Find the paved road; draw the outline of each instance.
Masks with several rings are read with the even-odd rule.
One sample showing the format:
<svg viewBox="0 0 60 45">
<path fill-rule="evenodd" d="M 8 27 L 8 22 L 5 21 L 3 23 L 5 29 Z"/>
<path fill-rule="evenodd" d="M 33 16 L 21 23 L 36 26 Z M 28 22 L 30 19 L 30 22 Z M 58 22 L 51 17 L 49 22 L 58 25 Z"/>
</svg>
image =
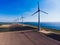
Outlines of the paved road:
<svg viewBox="0 0 60 45">
<path fill-rule="evenodd" d="M 57 41 L 47 37 L 42 34 L 41 34 L 37 32 L 1 32 L 0 35 L 0 45 L 60 45 L 60 42 L 57 42 Z"/>
</svg>

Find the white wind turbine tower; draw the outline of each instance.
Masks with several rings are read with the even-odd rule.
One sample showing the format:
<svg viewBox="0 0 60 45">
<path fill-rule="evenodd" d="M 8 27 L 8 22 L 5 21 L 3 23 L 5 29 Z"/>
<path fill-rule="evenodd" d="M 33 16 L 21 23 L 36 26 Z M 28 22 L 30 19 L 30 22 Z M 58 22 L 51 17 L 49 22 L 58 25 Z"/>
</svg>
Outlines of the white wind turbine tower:
<svg viewBox="0 0 60 45">
<path fill-rule="evenodd" d="M 39 3 L 38 1 L 38 9 L 34 14 L 33 12 L 32 16 L 37 13 L 38 13 L 38 33 L 40 29 L 40 12 L 47 14 L 49 14 L 47 12 L 40 10 Z"/>
</svg>

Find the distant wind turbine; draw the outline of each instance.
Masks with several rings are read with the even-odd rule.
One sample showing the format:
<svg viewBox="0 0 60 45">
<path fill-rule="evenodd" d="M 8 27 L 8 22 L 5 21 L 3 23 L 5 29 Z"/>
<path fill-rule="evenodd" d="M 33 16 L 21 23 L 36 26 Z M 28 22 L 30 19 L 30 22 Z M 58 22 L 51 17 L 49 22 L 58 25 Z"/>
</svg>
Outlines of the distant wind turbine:
<svg viewBox="0 0 60 45">
<path fill-rule="evenodd" d="M 13 21 L 17 24 L 18 24 L 18 20 L 20 20 L 18 18 Z"/>
<path fill-rule="evenodd" d="M 26 18 L 22 16 L 21 15 L 22 24 L 23 26 L 23 18 Z"/>
<path fill-rule="evenodd" d="M 42 12 L 46 14 L 49 14 L 47 12 L 40 10 L 39 3 L 38 1 L 38 9 L 34 14 L 33 12 L 32 16 L 36 14 L 37 12 L 38 14 L 38 32 L 40 29 L 40 12 Z"/>
</svg>

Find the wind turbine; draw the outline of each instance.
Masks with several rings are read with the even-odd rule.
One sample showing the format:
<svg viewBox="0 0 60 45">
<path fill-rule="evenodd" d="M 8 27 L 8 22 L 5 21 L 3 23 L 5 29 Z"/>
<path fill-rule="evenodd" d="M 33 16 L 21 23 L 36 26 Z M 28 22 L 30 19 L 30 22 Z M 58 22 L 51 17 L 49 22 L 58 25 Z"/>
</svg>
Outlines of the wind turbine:
<svg viewBox="0 0 60 45">
<path fill-rule="evenodd" d="M 22 24 L 23 26 L 23 18 L 25 17 L 21 16 Z"/>
<path fill-rule="evenodd" d="M 32 16 L 36 14 L 37 12 L 38 14 L 38 32 L 40 29 L 40 12 L 47 14 L 49 14 L 47 12 L 40 10 L 39 3 L 38 1 L 38 9 L 34 14 L 33 12 Z"/>
<path fill-rule="evenodd" d="M 20 19 L 17 18 L 13 21 L 17 24 L 18 24 L 18 20 Z"/>
</svg>

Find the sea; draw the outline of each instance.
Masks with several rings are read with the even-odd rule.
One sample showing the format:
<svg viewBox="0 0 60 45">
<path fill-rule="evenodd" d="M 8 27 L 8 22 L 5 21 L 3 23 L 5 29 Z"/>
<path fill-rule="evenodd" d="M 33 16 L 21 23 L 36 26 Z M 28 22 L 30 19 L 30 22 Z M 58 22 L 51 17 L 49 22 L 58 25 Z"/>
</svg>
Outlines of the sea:
<svg viewBox="0 0 60 45">
<path fill-rule="evenodd" d="M 58 30 L 60 30 L 60 22 L 41 22 L 40 25 L 40 27 L 48 28 Z M 38 26 L 38 23 L 36 22 L 24 22 L 24 24 L 26 24 L 34 26 Z"/>
<path fill-rule="evenodd" d="M 48 28 L 58 30 L 60 30 L 60 22 L 40 22 L 40 27 Z M 38 26 L 38 23 L 36 22 L 24 22 L 24 24 L 35 26 Z M 10 22 L 0 22 L 0 25 L 5 24 L 13 24 Z M 21 22 L 17 22 L 20 23 L 21 25 Z"/>
</svg>

